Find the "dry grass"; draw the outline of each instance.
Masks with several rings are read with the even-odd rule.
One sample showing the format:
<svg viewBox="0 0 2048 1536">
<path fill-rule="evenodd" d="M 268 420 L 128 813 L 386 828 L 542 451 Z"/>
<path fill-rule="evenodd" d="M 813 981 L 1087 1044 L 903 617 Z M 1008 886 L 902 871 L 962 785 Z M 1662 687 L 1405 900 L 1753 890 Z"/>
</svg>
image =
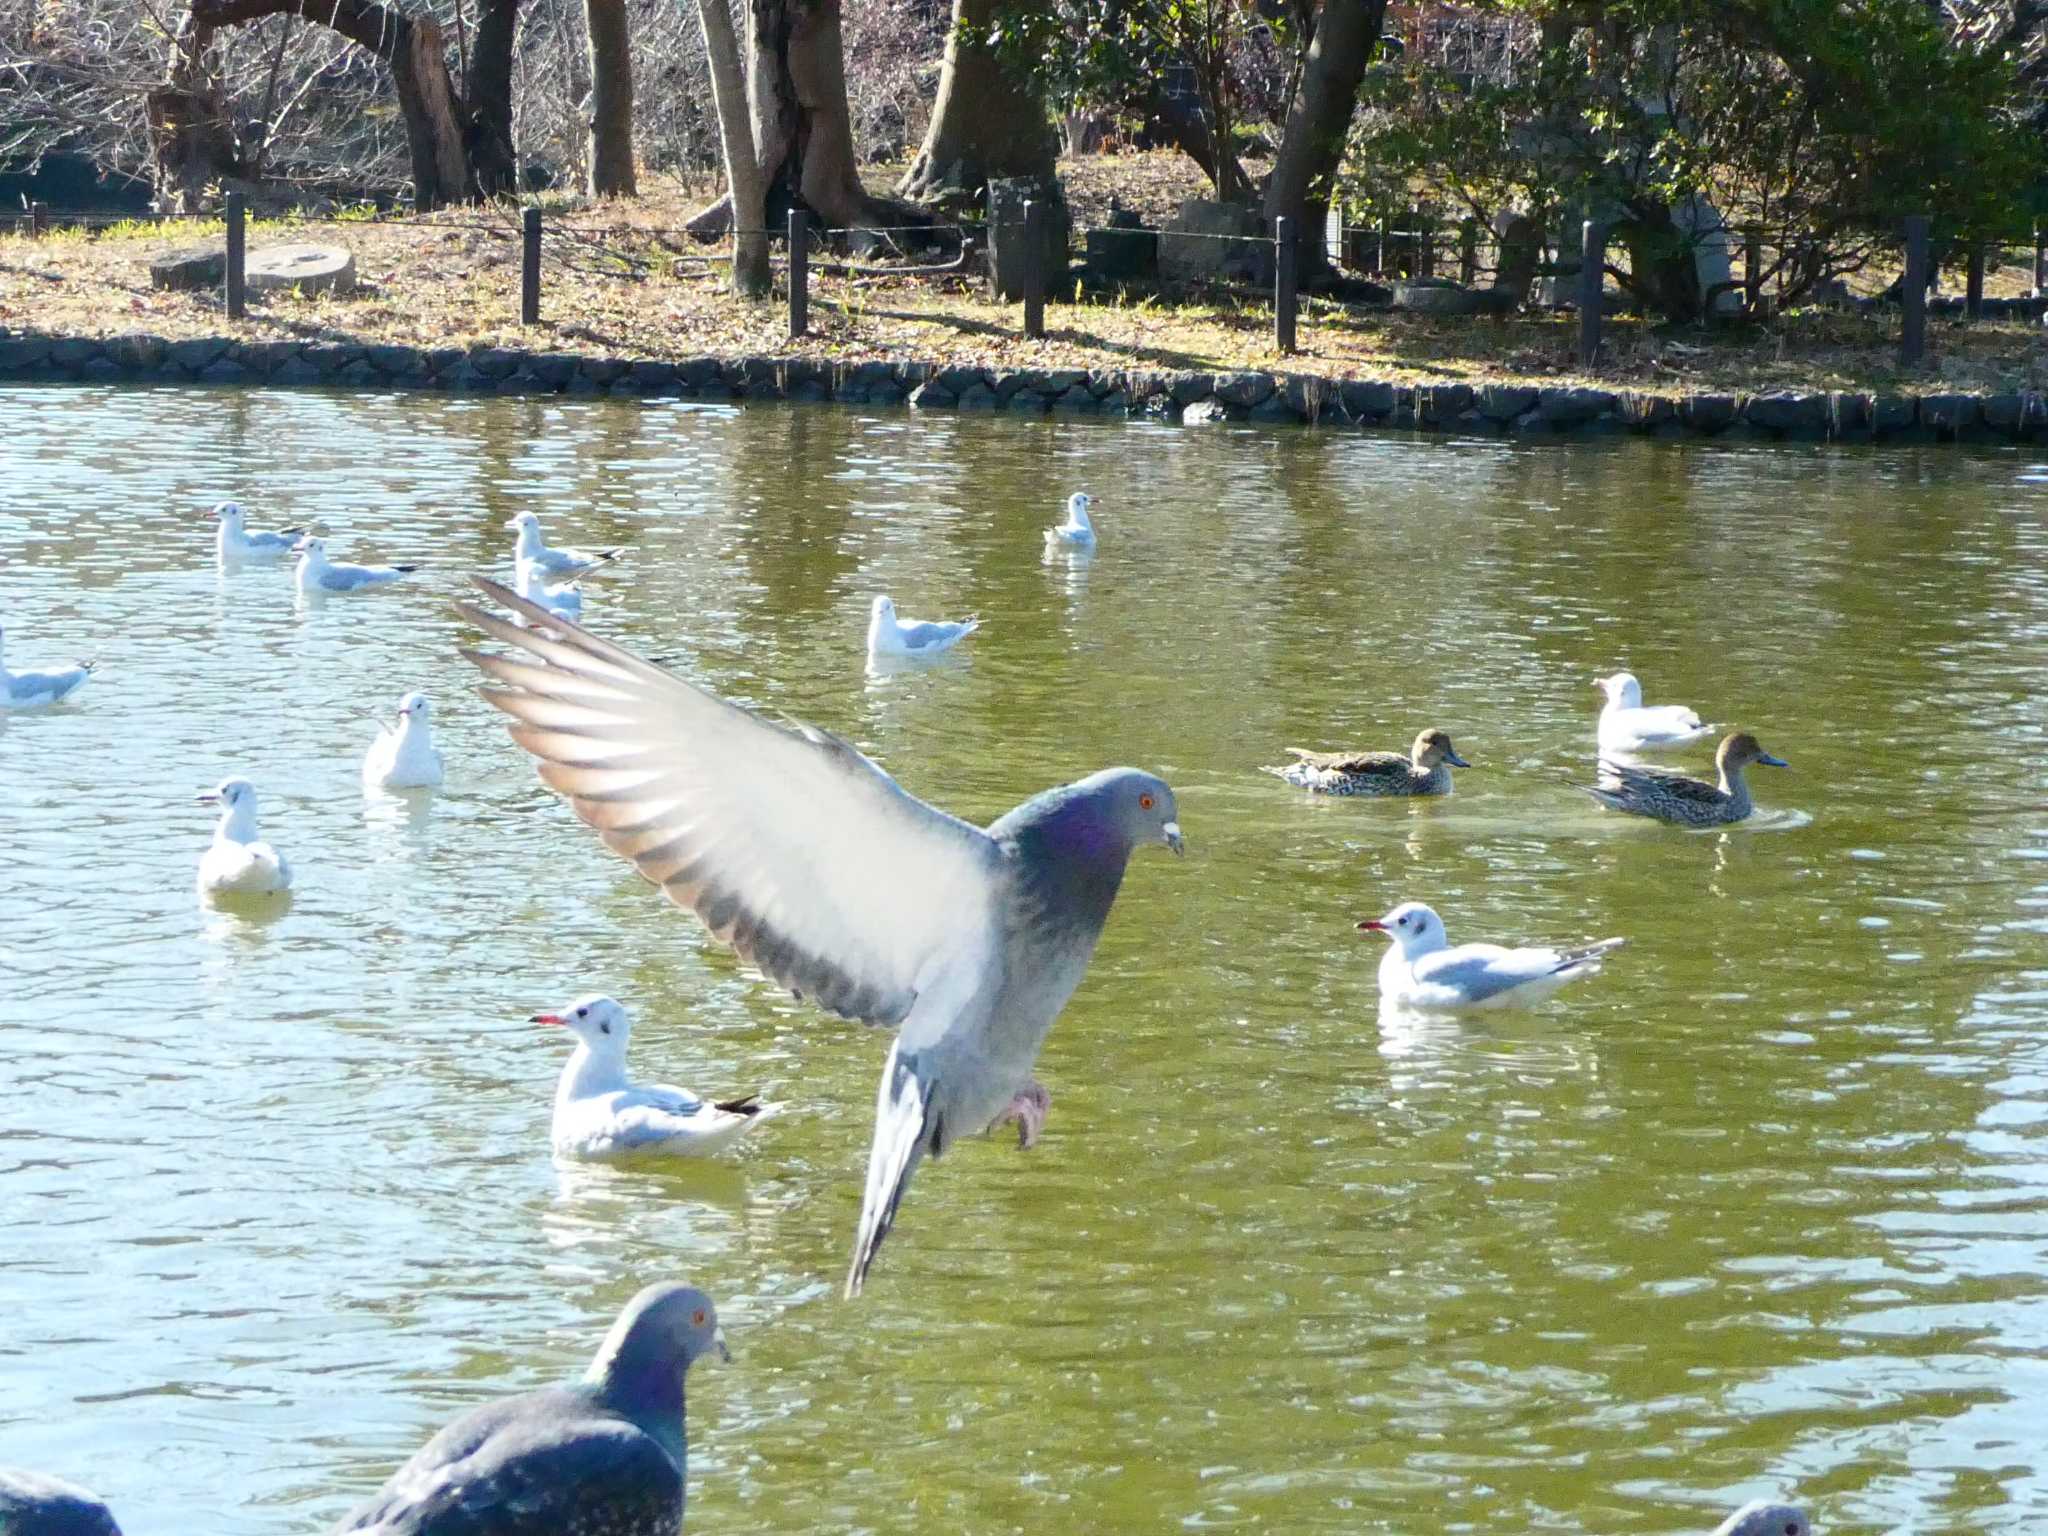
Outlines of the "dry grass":
<svg viewBox="0 0 2048 1536">
<path fill-rule="evenodd" d="M 138 331 L 174 338 L 221 334 L 441 346 L 495 345 L 667 359 L 772 355 L 851 361 L 903 359 L 998 367 L 1260 369 L 1349 377 L 1468 382 L 1577 382 L 1655 392 L 1934 388 L 2001 390 L 2048 387 L 2048 350 L 2041 327 L 2013 322 L 1930 322 L 1931 365 L 1907 377 L 1897 368 L 1895 321 L 1805 310 L 1764 325 L 1667 336 L 1625 317 L 1611 321 L 1605 358 L 1592 372 L 1572 366 L 1573 317 L 1441 320 L 1305 303 L 1295 357 L 1274 351 L 1267 303 L 1257 295 L 1091 297 L 1049 305 L 1047 339 L 1022 341 L 1017 307 L 990 304 L 980 286 L 955 277 L 863 279 L 814 274 L 811 336 L 789 342 L 780 304 L 740 304 L 723 291 L 722 247 L 697 246 L 676 232 L 697 195 L 666 185 L 638 203 L 549 209 L 542 326 L 519 328 L 517 221 L 504 211 L 463 210 L 388 223 L 257 223 L 250 243 L 308 239 L 348 245 L 363 285 L 352 297 L 254 296 L 239 328 L 226 322 L 218 295 L 154 292 L 145 264 L 160 249 L 215 230 L 182 229 L 176 241 L 145 225 L 98 233 L 0 238 L 0 326 L 94 337 Z M 1202 184 L 1176 157 L 1135 155 L 1078 161 L 1067 169 L 1077 224 L 1100 221 L 1112 192 L 1154 222 Z"/>
</svg>

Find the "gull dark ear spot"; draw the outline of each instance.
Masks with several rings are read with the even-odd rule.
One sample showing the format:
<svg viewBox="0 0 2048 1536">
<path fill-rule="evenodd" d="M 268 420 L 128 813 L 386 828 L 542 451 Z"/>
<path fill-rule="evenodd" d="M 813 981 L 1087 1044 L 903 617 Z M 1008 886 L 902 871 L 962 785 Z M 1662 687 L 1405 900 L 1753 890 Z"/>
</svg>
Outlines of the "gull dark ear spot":
<svg viewBox="0 0 2048 1536">
<path fill-rule="evenodd" d="M 611 1032 L 610 1029 L 609 1022 L 600 1024 L 601 1032 L 607 1035 Z"/>
</svg>

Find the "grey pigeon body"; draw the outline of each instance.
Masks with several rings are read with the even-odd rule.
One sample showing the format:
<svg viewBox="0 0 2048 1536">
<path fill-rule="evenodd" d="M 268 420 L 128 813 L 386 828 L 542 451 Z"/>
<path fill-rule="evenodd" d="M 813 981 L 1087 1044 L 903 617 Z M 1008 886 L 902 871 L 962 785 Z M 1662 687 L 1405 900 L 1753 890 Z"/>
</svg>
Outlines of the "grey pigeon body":
<svg viewBox="0 0 2048 1536">
<path fill-rule="evenodd" d="M 1028 1144 L 1045 1099 L 1030 1077 L 1046 1033 L 1084 974 L 1134 848 L 1150 841 L 1181 847 L 1173 794 L 1162 780 L 1134 769 L 1110 769 L 1031 799 L 984 831 L 915 799 L 847 742 L 821 730 L 774 725 L 523 601 L 493 582 L 481 588 L 544 632 L 468 609 L 470 618 L 523 656 L 469 655 L 501 686 L 484 695 L 515 719 L 510 734 L 539 760 L 539 772 L 612 847 L 772 980 L 840 1016 L 899 1029 L 883 1072 L 865 1194 L 846 1290 L 857 1295 L 918 1162 L 1018 1109 Z"/>
<path fill-rule="evenodd" d="M 683 1517 L 686 1480 L 684 1377 L 692 1361 L 708 1349 L 724 1351 L 711 1301 L 702 1292 L 679 1284 L 648 1286 L 628 1303 L 582 1381 L 483 1406 L 455 1419 L 334 1530 L 390 1536 L 675 1536 Z"/>
<path fill-rule="evenodd" d="M 105 1503 L 86 1490 L 62 1480 L 23 1470 L 0 1467 L 0 1536 L 120 1536 L 119 1528 Z"/>
<path fill-rule="evenodd" d="M 1813 1530 L 1810 1518 L 1798 1507 L 1756 1500 L 1735 1511 L 1714 1531 L 1714 1536 L 1812 1536 Z"/>
</svg>

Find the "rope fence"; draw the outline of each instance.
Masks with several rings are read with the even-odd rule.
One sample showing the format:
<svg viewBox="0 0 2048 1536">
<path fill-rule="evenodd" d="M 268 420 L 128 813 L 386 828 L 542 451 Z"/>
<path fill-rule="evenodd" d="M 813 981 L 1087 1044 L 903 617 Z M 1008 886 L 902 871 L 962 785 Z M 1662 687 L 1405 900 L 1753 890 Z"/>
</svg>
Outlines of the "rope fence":
<svg viewBox="0 0 2048 1536">
<path fill-rule="evenodd" d="M 971 276 L 984 255 L 998 296 L 1022 304 L 1021 334 L 1042 339 L 1053 278 L 1066 278 L 1068 255 L 1049 248 L 1047 204 L 1029 199 L 1010 218 L 981 225 L 940 221 L 889 226 L 818 226 L 801 210 L 792 210 L 783 229 L 742 229 L 738 234 L 780 245 L 783 254 L 768 264 L 785 279 L 790 337 L 807 335 L 813 276 L 829 276 L 855 288 L 911 277 Z M 1316 236 L 1329 262 L 1370 273 L 1382 283 L 1430 284 L 1455 261 L 1458 286 L 1470 290 L 1484 277 L 1497 286 L 1511 264 L 1517 279 L 1546 280 L 1543 303 L 1577 310 L 1576 359 L 1584 367 L 1598 362 L 1609 295 L 1604 279 L 1634 275 L 1609 263 L 1610 226 L 1583 220 L 1573 250 L 1544 238 L 1510 244 L 1471 218 L 1454 225 L 1435 219 L 1350 226 L 1333 217 Z M 520 244 L 519 312 L 522 326 L 540 324 L 545 264 L 637 280 L 682 266 L 705 274 L 731 266 L 729 251 L 691 252 L 706 241 L 686 228 L 550 221 L 539 206 L 526 206 L 516 218 L 371 213 L 290 217 L 276 222 L 285 229 L 395 226 L 479 234 Z M 1702 294 L 1710 310 L 1732 295 L 1746 314 L 1760 314 L 1773 280 L 1780 305 L 1841 274 L 1823 272 L 1819 243 L 1808 233 L 1726 222 L 1693 234 L 1719 243 L 1727 273 Z M 1269 303 L 1275 349 L 1285 355 L 1298 351 L 1302 230 L 1283 216 L 1270 235 L 1114 227 L 1075 230 L 1094 251 L 1094 236 L 1234 244 L 1247 250 L 1256 287 L 1233 282 L 1215 268 L 1200 287 Z M 223 215 L 52 214 L 38 202 L 12 217 L 15 234 L 37 239 L 61 230 L 101 230 L 138 224 L 225 228 L 224 306 L 230 320 L 246 316 L 248 207 L 245 193 L 229 192 Z M 1934 264 L 1928 216 L 1902 219 L 1899 280 L 1864 305 L 1896 303 L 1900 311 L 1900 360 L 1907 367 L 1923 361 Z M 1984 316 L 1986 267 L 2032 266 L 2032 303 L 2048 305 L 2048 231 L 2037 231 L 2033 244 L 1950 242 L 1949 257 L 1964 267 L 1963 318 Z M 912 235 L 920 245 L 957 241 L 952 258 L 895 263 L 813 259 L 817 239 L 869 240 Z M 1311 294 L 1311 310 L 1356 317 L 1385 305 Z M 623 242 L 655 242 L 664 248 L 652 259 Z M 996 247 L 1016 241 L 999 263 Z"/>
</svg>

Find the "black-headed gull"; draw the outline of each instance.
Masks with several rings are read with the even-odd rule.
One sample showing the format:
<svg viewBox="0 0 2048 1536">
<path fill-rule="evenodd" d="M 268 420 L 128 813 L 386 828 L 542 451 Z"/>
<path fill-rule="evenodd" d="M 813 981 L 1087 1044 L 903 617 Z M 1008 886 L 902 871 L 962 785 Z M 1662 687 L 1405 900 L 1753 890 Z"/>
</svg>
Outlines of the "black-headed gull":
<svg viewBox="0 0 2048 1536">
<path fill-rule="evenodd" d="M 216 541 L 217 560 L 222 567 L 244 564 L 275 562 L 294 551 L 305 530 L 297 527 L 274 531 L 249 532 L 245 525 L 245 513 L 240 504 L 225 500 L 214 507 L 211 514 L 218 522 Z"/>
<path fill-rule="evenodd" d="M 288 890 L 293 876 L 286 860 L 269 844 L 258 840 L 258 812 L 256 791 L 250 781 L 237 777 L 224 780 L 215 791 L 197 796 L 198 801 L 223 807 L 212 843 L 200 859 L 197 882 L 202 893 L 213 895 L 271 894 Z"/>
<path fill-rule="evenodd" d="M 1616 937 L 1572 948 L 1528 947 L 1510 949 L 1484 942 L 1450 947 L 1441 918 L 1426 904 L 1407 901 L 1380 918 L 1358 922 L 1359 931 L 1383 933 L 1391 942 L 1379 966 L 1378 981 L 1382 1001 L 1430 1011 L 1527 1005 L 1551 994 L 1574 978 L 1599 971 L 1601 957 L 1626 942 Z"/>
<path fill-rule="evenodd" d="M 523 597 L 558 617 L 574 621 L 580 621 L 584 598 L 573 581 L 549 586 L 540 566 L 531 561 L 519 560 L 516 564 L 515 590 Z"/>
<path fill-rule="evenodd" d="M 415 571 L 415 565 L 377 566 L 330 561 L 326 554 L 324 538 L 309 536 L 298 541 L 299 559 L 294 576 L 300 594 L 358 591 L 388 585 Z"/>
<path fill-rule="evenodd" d="M 361 768 L 364 785 L 379 789 L 437 788 L 444 780 L 444 761 L 432 738 L 430 701 L 424 693 L 412 690 L 400 700 L 395 727 L 378 720 L 379 733 L 366 752 Z"/>
<path fill-rule="evenodd" d="M 624 547 L 590 551 L 569 547 L 550 547 L 544 542 L 537 514 L 523 511 L 503 526 L 516 532 L 515 568 L 522 563 L 535 565 L 545 579 L 567 579 L 584 575 L 618 558 Z"/>
<path fill-rule="evenodd" d="M 1640 683 L 1632 673 L 1622 671 L 1593 681 L 1607 698 L 1598 720 L 1598 746 L 1603 755 L 1684 745 L 1710 734 L 1716 727 L 1703 721 L 1694 709 L 1680 705 L 1644 706 Z"/>
<path fill-rule="evenodd" d="M 892 598 L 877 595 L 872 601 L 870 623 L 867 636 L 867 651 L 871 659 L 924 658 L 941 654 L 978 629 L 980 621 L 977 615 L 961 621 L 927 621 L 898 618 Z"/>
<path fill-rule="evenodd" d="M 1067 499 L 1065 522 L 1045 530 L 1044 539 L 1048 546 L 1079 550 L 1092 550 L 1096 544 L 1096 535 L 1089 515 L 1093 498 L 1086 493 L 1076 492 Z"/>
<path fill-rule="evenodd" d="M 65 700 L 78 692 L 96 668 L 96 662 L 88 659 L 68 668 L 9 672 L 4 663 L 4 627 L 0 627 L 0 709 L 24 710 L 44 707 Z"/>
<path fill-rule="evenodd" d="M 559 1079 L 554 1101 L 551 1136 L 554 1153 L 561 1158 L 596 1160 L 634 1156 L 705 1156 L 714 1153 L 780 1111 L 781 1105 L 757 1103 L 754 1094 L 716 1103 L 669 1085 L 631 1083 L 625 1061 L 631 1028 L 628 1011 L 610 996 L 590 995 L 561 1010 L 534 1014 L 531 1022 L 568 1028 L 579 1041 Z"/>
</svg>

